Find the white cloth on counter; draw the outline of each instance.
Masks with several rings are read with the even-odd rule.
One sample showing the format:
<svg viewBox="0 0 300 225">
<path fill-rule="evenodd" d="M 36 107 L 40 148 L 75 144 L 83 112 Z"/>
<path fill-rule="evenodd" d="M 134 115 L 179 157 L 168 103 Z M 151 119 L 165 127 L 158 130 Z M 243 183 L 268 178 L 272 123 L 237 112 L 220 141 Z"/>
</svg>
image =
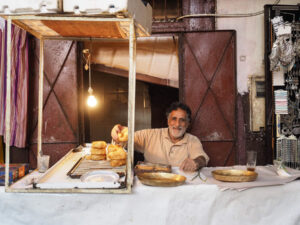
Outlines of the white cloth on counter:
<svg viewBox="0 0 300 225">
<path fill-rule="evenodd" d="M 221 224 L 228 225 L 295 225 L 299 224 L 300 212 L 299 208 L 300 196 L 300 182 L 299 180 L 280 186 L 270 186 L 258 188 L 252 188 L 246 191 L 240 192 L 232 190 L 221 192 L 216 185 L 184 185 L 176 187 L 155 187 L 143 185 L 134 186 L 131 194 L 90 194 L 68 193 L 4 193 L 4 187 L 0 187 L 0 209 L 1 225 L 22 225 L 26 224 L 35 225 L 51 225 L 55 224 L 68 225 L 97 225 L 101 224 L 114 225 L 186 225 L 217 225 Z"/>
<path fill-rule="evenodd" d="M 205 167 L 201 169 L 202 179 L 200 179 L 197 172 L 193 172 L 189 173 L 179 170 L 179 167 L 172 167 L 172 172 L 178 174 L 185 176 L 186 180 L 185 185 L 217 185 L 221 191 L 229 190 L 229 189 L 241 191 L 251 188 L 256 187 L 282 185 L 292 181 L 300 177 L 300 171 L 286 167 L 287 171 L 292 175 L 288 177 L 280 176 L 276 173 L 276 169 L 272 165 L 266 166 L 257 166 L 256 169 L 258 176 L 256 180 L 251 182 L 224 182 L 214 179 L 211 173 L 213 170 L 232 169 L 246 170 L 246 166 L 236 165 L 238 166 L 226 167 Z M 28 175 L 15 184 L 14 183 L 13 188 L 28 188 L 32 188 L 32 183 L 40 178 L 44 174 L 37 172 L 39 171 L 35 171 Z M 134 186 L 143 186 L 136 176 L 135 178 Z"/>
<path fill-rule="evenodd" d="M 183 175 L 187 178 L 186 184 L 213 184 L 218 186 L 222 191 L 231 189 L 241 191 L 251 188 L 256 187 L 269 186 L 278 185 L 282 185 L 292 181 L 300 177 L 300 171 L 295 169 L 287 168 L 288 172 L 292 175 L 289 177 L 285 177 L 279 176 L 276 172 L 275 168 L 271 165 L 265 166 L 257 166 L 255 172 L 257 172 L 258 176 L 256 180 L 251 182 L 224 182 L 214 179 L 211 173 L 213 170 L 236 169 L 242 170 L 246 170 L 246 166 L 238 165 L 230 167 L 205 167 L 201 169 L 201 173 L 208 179 L 204 181 L 197 177 L 193 180 L 192 180 L 197 174 L 197 172 L 191 173 L 186 173 L 181 171 L 177 168 L 173 168 L 173 172 Z"/>
<path fill-rule="evenodd" d="M 185 173 L 187 180 L 186 184 L 176 187 L 155 187 L 142 185 L 137 178 L 131 194 L 90 194 L 68 193 L 4 193 L 4 187 L 0 187 L 0 210 L 1 224 L 10 225 L 22 225 L 26 224 L 37 225 L 51 225 L 55 224 L 72 225 L 97 225 L 102 224 L 121 225 L 180 225 L 184 224 L 193 225 L 205 224 L 210 225 L 228 224 L 233 225 L 266 225 L 299 224 L 300 212 L 299 208 L 300 196 L 300 180 L 279 186 L 266 186 L 258 188 L 252 188 L 242 192 L 231 190 L 222 192 L 216 184 L 210 184 L 209 179 L 210 171 L 219 168 L 204 168 L 200 171 L 206 174 L 208 180 L 204 183 L 198 178 L 190 182 L 196 173 Z M 272 168 L 266 167 L 273 176 Z M 179 171 L 178 167 L 174 168 L 173 172 Z M 260 177 L 260 166 L 257 170 Z"/>
</svg>

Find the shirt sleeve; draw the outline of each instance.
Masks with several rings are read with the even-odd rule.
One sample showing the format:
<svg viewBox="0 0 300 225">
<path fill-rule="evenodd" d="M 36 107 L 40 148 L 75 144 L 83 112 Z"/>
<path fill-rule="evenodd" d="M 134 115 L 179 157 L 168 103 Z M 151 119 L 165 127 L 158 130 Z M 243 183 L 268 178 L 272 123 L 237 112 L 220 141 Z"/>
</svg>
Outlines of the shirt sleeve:
<svg viewBox="0 0 300 225">
<path fill-rule="evenodd" d="M 205 152 L 202 145 L 201 141 L 195 136 L 191 136 L 189 151 L 189 156 L 191 159 L 195 159 L 200 156 L 203 156 L 205 158 L 206 164 L 206 166 L 209 160 L 209 158 L 208 156 Z"/>
<path fill-rule="evenodd" d="M 146 145 L 146 141 L 145 141 L 148 135 L 149 130 L 138 130 L 140 131 L 136 131 L 134 135 L 134 147 L 136 151 L 143 153 L 145 152 Z"/>
</svg>

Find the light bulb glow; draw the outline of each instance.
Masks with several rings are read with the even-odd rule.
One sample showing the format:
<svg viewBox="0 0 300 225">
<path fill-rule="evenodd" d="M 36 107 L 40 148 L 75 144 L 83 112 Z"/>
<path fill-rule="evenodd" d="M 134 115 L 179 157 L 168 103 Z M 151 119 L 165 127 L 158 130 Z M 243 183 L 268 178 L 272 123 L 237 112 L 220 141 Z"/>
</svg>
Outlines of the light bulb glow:
<svg viewBox="0 0 300 225">
<path fill-rule="evenodd" d="M 97 104 L 97 100 L 94 95 L 89 95 L 87 101 L 87 105 L 90 107 L 95 107 Z"/>
</svg>

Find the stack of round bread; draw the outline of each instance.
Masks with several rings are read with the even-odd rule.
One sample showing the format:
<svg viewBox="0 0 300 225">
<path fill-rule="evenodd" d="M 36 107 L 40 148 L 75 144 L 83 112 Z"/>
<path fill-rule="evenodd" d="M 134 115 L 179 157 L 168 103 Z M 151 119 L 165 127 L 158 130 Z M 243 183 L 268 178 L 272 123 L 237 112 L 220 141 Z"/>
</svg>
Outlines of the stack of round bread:
<svg viewBox="0 0 300 225">
<path fill-rule="evenodd" d="M 94 141 L 93 143 L 92 141 L 92 146 L 90 152 L 91 155 L 87 158 L 89 159 L 94 160 L 106 160 L 106 149 L 107 143 L 104 141 Z"/>
<path fill-rule="evenodd" d="M 108 150 L 107 157 L 109 161 L 110 159 L 110 163 L 112 167 L 116 167 L 121 166 L 126 164 L 127 153 L 126 152 L 121 146 L 117 145 L 110 145 L 108 146 Z"/>
</svg>

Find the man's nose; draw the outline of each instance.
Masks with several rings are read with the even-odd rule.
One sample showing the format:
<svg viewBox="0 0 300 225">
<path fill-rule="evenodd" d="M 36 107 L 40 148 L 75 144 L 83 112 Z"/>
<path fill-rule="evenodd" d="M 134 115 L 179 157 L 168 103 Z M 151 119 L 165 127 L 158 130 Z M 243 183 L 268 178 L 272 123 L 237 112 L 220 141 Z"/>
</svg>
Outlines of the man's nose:
<svg viewBox="0 0 300 225">
<path fill-rule="evenodd" d="M 180 126 L 180 121 L 179 120 L 175 120 L 175 126 L 178 127 Z"/>
</svg>

